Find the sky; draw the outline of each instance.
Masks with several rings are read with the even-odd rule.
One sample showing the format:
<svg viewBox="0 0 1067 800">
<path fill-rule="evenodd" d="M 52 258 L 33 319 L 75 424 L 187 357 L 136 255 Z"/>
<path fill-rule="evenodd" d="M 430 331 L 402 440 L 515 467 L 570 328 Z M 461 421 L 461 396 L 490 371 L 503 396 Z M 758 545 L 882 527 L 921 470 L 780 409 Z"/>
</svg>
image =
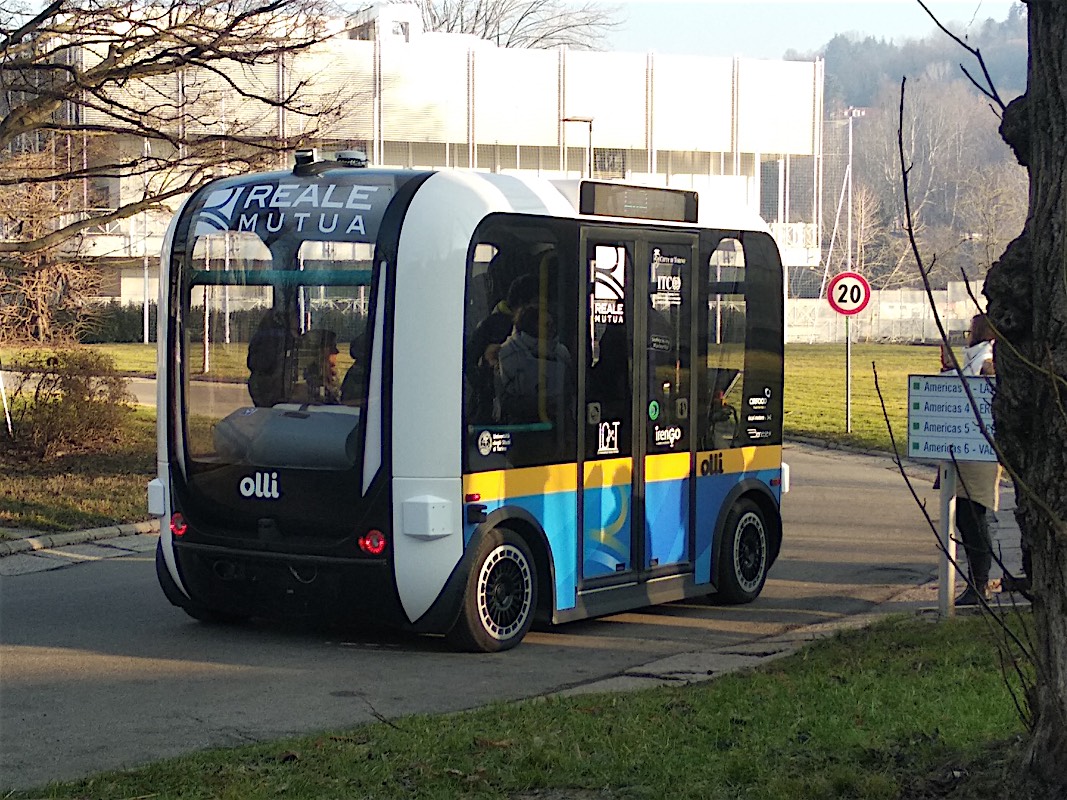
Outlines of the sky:
<svg viewBox="0 0 1067 800">
<path fill-rule="evenodd" d="M 921 38 L 935 31 L 936 26 L 916 0 L 749 0 L 742 2 L 717 0 L 614 0 L 624 24 L 608 38 L 610 50 L 779 59 L 790 48 L 804 53 L 816 51 L 836 34 L 854 32 L 894 41 Z M 979 24 L 986 19 L 1005 20 L 1012 0 L 929 0 L 927 7 L 954 32 L 962 35 L 969 23 Z"/>
</svg>

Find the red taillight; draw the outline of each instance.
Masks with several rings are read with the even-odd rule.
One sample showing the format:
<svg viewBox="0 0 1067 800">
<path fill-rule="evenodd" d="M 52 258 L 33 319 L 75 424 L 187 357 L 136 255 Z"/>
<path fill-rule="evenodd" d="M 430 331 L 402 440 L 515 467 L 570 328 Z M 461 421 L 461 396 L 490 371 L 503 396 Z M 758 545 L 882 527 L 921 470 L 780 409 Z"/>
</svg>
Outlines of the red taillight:
<svg viewBox="0 0 1067 800">
<path fill-rule="evenodd" d="M 169 527 L 173 535 L 179 537 L 183 536 L 188 531 L 188 526 L 180 512 L 176 512 L 172 516 Z"/>
<path fill-rule="evenodd" d="M 464 500 L 465 503 L 475 503 L 480 501 L 481 497 L 480 493 L 470 493 L 465 495 Z"/>
<path fill-rule="evenodd" d="M 358 539 L 358 545 L 361 550 L 371 555 L 380 555 L 386 548 L 387 543 L 386 538 L 382 532 L 377 530 L 372 530 Z"/>
</svg>

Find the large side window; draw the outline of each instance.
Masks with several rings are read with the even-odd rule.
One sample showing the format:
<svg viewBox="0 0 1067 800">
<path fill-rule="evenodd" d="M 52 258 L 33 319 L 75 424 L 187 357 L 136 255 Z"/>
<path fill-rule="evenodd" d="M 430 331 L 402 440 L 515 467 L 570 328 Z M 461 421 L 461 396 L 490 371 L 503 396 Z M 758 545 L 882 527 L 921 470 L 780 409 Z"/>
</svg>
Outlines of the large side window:
<svg viewBox="0 0 1067 800">
<path fill-rule="evenodd" d="M 690 322 L 692 287 L 691 273 L 692 249 L 689 243 L 681 244 L 653 243 L 649 252 L 649 298 L 647 342 L 648 405 L 647 452 L 656 453 L 688 450 L 690 440 L 689 407 L 690 385 Z"/>
<path fill-rule="evenodd" d="M 744 247 L 737 238 L 721 238 L 702 267 L 704 275 L 701 285 L 703 301 L 701 309 L 703 320 L 700 337 L 702 376 L 698 374 L 698 398 L 697 421 L 699 433 L 698 448 L 716 450 L 747 445 L 746 437 L 740 435 L 742 428 L 747 311 L 745 283 L 746 268 Z"/>
<path fill-rule="evenodd" d="M 781 443 L 782 411 L 784 298 L 781 263 L 773 241 L 767 233 L 743 232 L 727 235 L 713 233 L 702 236 L 701 245 L 703 301 L 700 305 L 700 359 L 693 366 L 705 365 L 703 380 L 698 377 L 698 403 L 699 449 L 721 449 Z"/>
<path fill-rule="evenodd" d="M 468 260 L 464 337 L 464 429 L 466 444 L 466 470 L 472 472 L 575 461 L 576 453 L 576 380 L 578 275 L 576 233 L 573 223 L 502 215 L 488 220 L 477 233 Z"/>
<path fill-rule="evenodd" d="M 589 296 L 585 312 L 588 316 L 589 343 L 586 370 L 586 415 L 585 459 L 589 461 L 630 456 L 632 451 L 632 399 L 634 391 L 633 337 L 634 333 L 634 310 L 633 306 L 634 262 L 633 242 L 599 241 L 592 238 L 587 245 L 589 259 Z"/>
</svg>

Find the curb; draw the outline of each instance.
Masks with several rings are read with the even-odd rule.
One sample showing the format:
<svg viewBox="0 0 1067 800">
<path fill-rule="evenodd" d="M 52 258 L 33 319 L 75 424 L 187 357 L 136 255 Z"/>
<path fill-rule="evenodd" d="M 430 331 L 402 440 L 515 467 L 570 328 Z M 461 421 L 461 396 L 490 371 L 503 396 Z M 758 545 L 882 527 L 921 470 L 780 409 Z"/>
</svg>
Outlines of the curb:
<svg viewBox="0 0 1067 800">
<path fill-rule="evenodd" d="M 0 541 L 0 557 L 26 552 L 35 551 L 130 535 L 159 533 L 159 519 L 147 521 L 109 526 L 85 530 L 38 535 L 19 539 Z"/>
</svg>

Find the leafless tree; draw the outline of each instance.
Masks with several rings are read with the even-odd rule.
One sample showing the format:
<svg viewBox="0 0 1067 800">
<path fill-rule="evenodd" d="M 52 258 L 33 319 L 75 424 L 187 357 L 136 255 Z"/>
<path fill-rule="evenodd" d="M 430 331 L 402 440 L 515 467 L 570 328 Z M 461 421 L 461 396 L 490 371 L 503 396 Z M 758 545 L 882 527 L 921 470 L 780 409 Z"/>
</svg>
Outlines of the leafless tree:
<svg viewBox="0 0 1067 800">
<path fill-rule="evenodd" d="M 1020 226 L 1027 195 L 1020 168 L 1010 163 L 1011 155 L 995 134 L 997 119 L 988 109 L 988 102 L 963 80 L 956 80 L 939 73 L 931 73 L 910 84 L 901 136 L 911 168 L 910 192 L 913 215 L 910 226 L 925 251 L 937 250 L 939 258 L 929 277 L 938 289 L 950 280 L 959 280 L 963 271 L 973 279 L 983 278 L 992 260 L 988 247 L 998 242 L 1002 250 L 1010 225 Z M 882 213 L 880 235 L 875 235 L 868 248 L 873 268 L 870 277 L 884 287 L 917 285 L 899 211 L 903 207 L 900 191 L 896 111 L 900 95 L 889 85 L 879 95 L 878 104 L 857 127 L 857 178 L 878 196 Z"/>
<path fill-rule="evenodd" d="M 23 338 L 32 330 L 40 340 L 55 341 L 73 338 L 87 320 L 81 305 L 85 297 L 95 293 L 100 281 L 100 271 L 75 259 L 77 243 L 73 240 L 69 247 L 40 249 L 23 253 L 12 253 L 4 258 L 4 268 L 0 275 L 0 327 L 8 341 Z M 70 206 L 79 187 L 72 181 L 40 183 L 31 180 L 7 181 L 16 177 L 25 178 L 48 172 L 51 167 L 50 154 L 28 153 L 0 160 L 0 228 L 5 239 L 35 239 L 46 235 Z"/>
<path fill-rule="evenodd" d="M 277 161 L 281 153 L 317 136 L 320 124 L 336 114 L 343 98 L 306 92 L 306 80 L 293 78 L 292 62 L 330 34 L 331 10 L 323 0 L 169 0 L 145 4 L 134 0 L 95 0 L 85 3 L 54 0 L 36 13 L 12 0 L 0 0 L 0 194 L 8 196 L 18 187 L 39 186 L 55 212 L 49 222 L 29 225 L 13 220 L 0 231 L 0 266 L 7 286 L 40 280 L 39 274 L 71 259 L 87 265 L 79 249 L 79 236 L 140 214 L 169 213 L 168 206 L 222 172 L 262 168 Z M 40 340 L 51 333 L 49 321 L 42 318 L 28 334 Z M 25 293 L 6 294 L 6 302 Z"/>
<path fill-rule="evenodd" d="M 475 35 L 504 47 L 544 49 L 565 46 L 581 49 L 600 49 L 607 34 L 617 26 L 617 8 L 595 2 L 569 3 L 562 0 L 425 0 L 421 3 L 426 30 Z"/>
<path fill-rule="evenodd" d="M 994 262 L 1023 227 L 1027 213 L 1027 173 L 1017 163 L 1001 163 L 988 167 L 973 176 L 965 190 L 967 201 L 961 212 L 961 219 L 973 245 L 971 249 L 974 259 L 975 277 L 986 275 Z"/>
</svg>

